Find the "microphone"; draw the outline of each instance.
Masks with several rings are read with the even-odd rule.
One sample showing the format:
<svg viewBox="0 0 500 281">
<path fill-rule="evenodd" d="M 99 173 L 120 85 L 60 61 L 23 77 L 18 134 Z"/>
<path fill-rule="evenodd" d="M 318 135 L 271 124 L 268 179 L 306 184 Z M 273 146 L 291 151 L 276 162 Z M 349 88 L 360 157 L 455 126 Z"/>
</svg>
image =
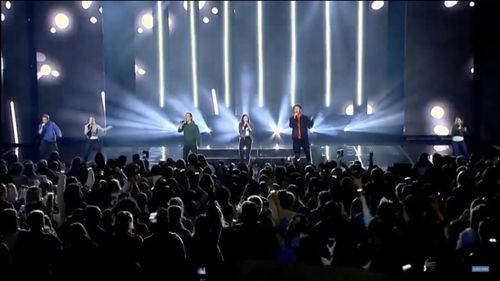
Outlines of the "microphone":
<svg viewBox="0 0 500 281">
<path fill-rule="evenodd" d="M 180 124 L 184 123 L 184 120 L 183 120 L 179 122 Z"/>
</svg>

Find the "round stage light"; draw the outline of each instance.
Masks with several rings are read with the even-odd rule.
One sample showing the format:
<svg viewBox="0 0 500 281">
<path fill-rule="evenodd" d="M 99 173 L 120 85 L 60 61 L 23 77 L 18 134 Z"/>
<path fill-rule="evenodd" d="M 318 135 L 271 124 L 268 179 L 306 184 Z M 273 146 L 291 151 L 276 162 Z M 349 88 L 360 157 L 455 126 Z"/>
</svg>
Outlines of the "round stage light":
<svg viewBox="0 0 500 281">
<path fill-rule="evenodd" d="M 81 1 L 82 8 L 85 9 L 89 9 L 92 3 L 92 1 Z"/>
<path fill-rule="evenodd" d="M 381 9 L 384 5 L 384 1 L 372 1 L 371 6 L 371 7 L 373 10 L 377 10 Z"/>
<path fill-rule="evenodd" d="M 446 127 L 442 125 L 436 125 L 433 130 L 436 135 L 443 136 L 449 135 L 449 129 Z"/>
<path fill-rule="evenodd" d="M 171 28 L 172 26 L 173 21 L 171 17 L 169 15 L 168 22 L 168 27 Z"/>
<path fill-rule="evenodd" d="M 44 55 L 42 52 L 36 52 L 37 63 L 38 62 L 44 62 L 46 59 L 45 53 Z"/>
<path fill-rule="evenodd" d="M 205 6 L 206 2 L 207 1 L 200 1 L 199 0 L 198 5 L 199 10 L 200 10 Z"/>
<path fill-rule="evenodd" d="M 449 147 L 446 145 L 437 145 L 433 146 L 433 149 L 437 152 L 441 152 L 446 151 Z"/>
<path fill-rule="evenodd" d="M 143 31 L 143 28 L 139 27 L 138 29 L 137 27 L 137 31 L 139 34 L 143 33 L 144 29 Z"/>
<path fill-rule="evenodd" d="M 218 15 L 218 8 L 217 7 L 213 7 L 211 10 L 212 14 L 216 15 L 217 13 Z"/>
<path fill-rule="evenodd" d="M 142 26 L 148 29 L 151 29 L 153 26 L 153 16 L 150 14 L 144 14 L 141 19 Z"/>
<path fill-rule="evenodd" d="M 5 16 L 2 12 L 1 15 L 1 21 L 5 21 Z"/>
<path fill-rule="evenodd" d="M 53 34 L 57 32 L 55 31 L 57 31 L 55 27 L 51 27 L 50 30 L 50 32 Z"/>
<path fill-rule="evenodd" d="M 475 2 L 473 1 L 472 0 L 469 4 L 470 7 L 474 7 L 475 6 Z"/>
<path fill-rule="evenodd" d="M 188 8 L 188 1 L 183 1 L 183 6 L 184 10 L 186 10 L 187 12 Z"/>
<path fill-rule="evenodd" d="M 103 14 L 102 13 L 102 10 L 103 12 L 102 7 L 99 8 L 99 13 Z"/>
<path fill-rule="evenodd" d="M 142 76 L 146 74 L 146 71 L 144 69 L 140 68 L 137 70 L 137 73 Z"/>
<path fill-rule="evenodd" d="M 52 70 L 50 66 L 50 65 L 47 64 L 43 64 L 40 69 L 40 72 L 43 76 L 50 75 Z"/>
<path fill-rule="evenodd" d="M 354 113 L 354 108 L 352 104 L 350 105 L 348 105 L 345 109 L 345 114 L 349 116 L 352 116 Z"/>
<path fill-rule="evenodd" d="M 208 17 L 205 17 L 201 20 L 206 24 L 210 22 L 208 21 L 210 21 Z"/>
<path fill-rule="evenodd" d="M 60 73 L 58 71 L 54 70 L 52 70 L 51 75 L 56 78 L 60 76 Z"/>
<path fill-rule="evenodd" d="M 430 113 L 432 117 L 436 119 L 440 119 L 444 116 L 445 112 L 443 108 L 440 106 L 435 106 L 431 109 Z"/>
<path fill-rule="evenodd" d="M 451 8 L 455 6 L 458 2 L 459 1 L 444 1 L 444 6 L 448 8 Z"/>
<path fill-rule="evenodd" d="M 54 21 L 57 27 L 61 29 L 66 29 L 69 25 L 69 19 L 67 15 L 63 13 L 59 13 L 54 17 Z"/>
<path fill-rule="evenodd" d="M 10 9 L 12 5 L 10 1 L 6 1 L 5 4 L 6 9 Z"/>
<path fill-rule="evenodd" d="M 279 144 L 276 144 L 275 146 L 275 150 L 279 150 L 280 148 Z"/>
<path fill-rule="evenodd" d="M 91 17 L 90 17 L 89 21 L 93 24 L 97 23 L 97 18 L 93 16 Z"/>
<path fill-rule="evenodd" d="M 470 70 L 471 74 L 474 74 L 474 67 L 471 67 Z"/>
</svg>

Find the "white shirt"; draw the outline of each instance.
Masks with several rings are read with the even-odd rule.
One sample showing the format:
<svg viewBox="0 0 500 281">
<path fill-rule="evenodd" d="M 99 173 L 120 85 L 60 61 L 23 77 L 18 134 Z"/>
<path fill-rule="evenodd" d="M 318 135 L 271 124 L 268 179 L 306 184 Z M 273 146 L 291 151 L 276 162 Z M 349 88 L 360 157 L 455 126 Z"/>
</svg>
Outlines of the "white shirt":
<svg viewBox="0 0 500 281">
<path fill-rule="evenodd" d="M 464 141 L 464 137 L 462 136 L 453 136 L 452 139 L 453 142 L 459 142 Z"/>
</svg>

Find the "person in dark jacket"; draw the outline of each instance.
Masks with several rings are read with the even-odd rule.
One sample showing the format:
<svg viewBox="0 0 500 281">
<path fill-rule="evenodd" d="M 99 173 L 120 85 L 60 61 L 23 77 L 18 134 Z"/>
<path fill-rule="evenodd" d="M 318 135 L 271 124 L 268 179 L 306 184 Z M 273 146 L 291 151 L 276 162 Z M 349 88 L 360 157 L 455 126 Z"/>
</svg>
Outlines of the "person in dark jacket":
<svg viewBox="0 0 500 281">
<path fill-rule="evenodd" d="M 198 127 L 193 120 L 192 113 L 187 112 L 184 117 L 183 121 L 178 128 L 178 132 L 184 132 L 184 137 L 183 158 L 186 162 L 189 152 L 197 154 L 197 148 L 200 143 L 200 132 Z"/>
<path fill-rule="evenodd" d="M 243 114 L 240 121 L 239 126 L 239 132 L 240 136 L 239 141 L 239 151 L 240 159 L 242 163 L 245 158 L 248 162 L 250 159 L 250 154 L 253 140 L 252 136 L 253 130 L 253 126 L 250 121 L 249 117 L 247 114 Z"/>
<path fill-rule="evenodd" d="M 297 104 L 293 106 L 293 115 L 294 116 L 290 117 L 289 124 L 290 128 L 292 128 L 292 133 L 293 149 L 296 161 L 298 161 L 300 157 L 300 149 L 303 149 L 308 163 L 311 163 L 310 148 L 308 137 L 308 130 L 312 128 L 314 124 L 314 120 L 310 118 L 302 113 L 302 109 L 301 105 Z"/>
<path fill-rule="evenodd" d="M 57 138 L 62 138 L 62 133 L 60 129 L 55 122 L 51 121 L 48 114 L 43 114 L 41 119 L 42 123 L 39 126 L 38 133 L 41 137 L 41 141 L 39 149 L 40 149 L 40 157 L 43 159 L 47 159 L 52 151 L 58 151 L 57 142 Z"/>
</svg>

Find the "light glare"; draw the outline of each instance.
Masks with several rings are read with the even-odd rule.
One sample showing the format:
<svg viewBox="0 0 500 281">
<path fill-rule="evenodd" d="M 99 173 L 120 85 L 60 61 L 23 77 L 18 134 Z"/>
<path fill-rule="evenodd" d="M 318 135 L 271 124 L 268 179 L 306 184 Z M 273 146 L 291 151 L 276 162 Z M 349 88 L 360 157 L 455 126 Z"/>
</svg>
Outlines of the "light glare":
<svg viewBox="0 0 500 281">
<path fill-rule="evenodd" d="M 89 21 L 93 24 L 97 23 L 97 18 L 93 16 L 91 17 L 90 17 Z"/>
<path fill-rule="evenodd" d="M 85 9 L 89 9 L 92 3 L 92 1 L 81 1 L 82 8 Z"/>
<path fill-rule="evenodd" d="M 206 24 L 210 22 L 210 19 L 207 17 L 203 17 L 202 21 Z"/>
<path fill-rule="evenodd" d="M 449 129 L 446 127 L 442 125 L 436 125 L 433 130 L 435 134 L 441 136 L 445 136 L 449 134 Z"/>
<path fill-rule="evenodd" d="M 10 10 L 8 9 L 10 9 L 12 5 L 10 1 L 6 1 L 5 4 L 6 9 Z"/>
<path fill-rule="evenodd" d="M 50 65 L 46 64 L 43 64 L 40 69 L 41 74 L 44 76 L 50 75 L 52 70 Z"/>
<path fill-rule="evenodd" d="M 61 29 L 66 29 L 69 25 L 69 19 L 67 15 L 63 13 L 59 13 L 54 17 L 54 21 L 57 27 Z"/>
<path fill-rule="evenodd" d="M 211 10 L 212 14 L 216 15 L 217 13 L 218 15 L 218 8 L 217 7 L 213 7 Z"/>
<path fill-rule="evenodd" d="M 149 29 L 153 28 L 154 23 L 153 22 L 153 16 L 151 14 L 147 13 L 148 14 L 144 14 L 141 19 L 141 22 L 144 28 Z"/>
<path fill-rule="evenodd" d="M 459 1 L 444 1 L 444 6 L 448 8 L 451 8 L 455 6 L 458 2 Z"/>
<path fill-rule="evenodd" d="M 377 10 L 381 9 L 384 5 L 384 1 L 372 1 L 371 6 L 371 7 L 373 10 Z"/>
<path fill-rule="evenodd" d="M 436 119 L 440 119 L 444 116 L 445 112 L 443 108 L 440 106 L 433 106 L 430 113 L 432 117 Z"/>
</svg>

